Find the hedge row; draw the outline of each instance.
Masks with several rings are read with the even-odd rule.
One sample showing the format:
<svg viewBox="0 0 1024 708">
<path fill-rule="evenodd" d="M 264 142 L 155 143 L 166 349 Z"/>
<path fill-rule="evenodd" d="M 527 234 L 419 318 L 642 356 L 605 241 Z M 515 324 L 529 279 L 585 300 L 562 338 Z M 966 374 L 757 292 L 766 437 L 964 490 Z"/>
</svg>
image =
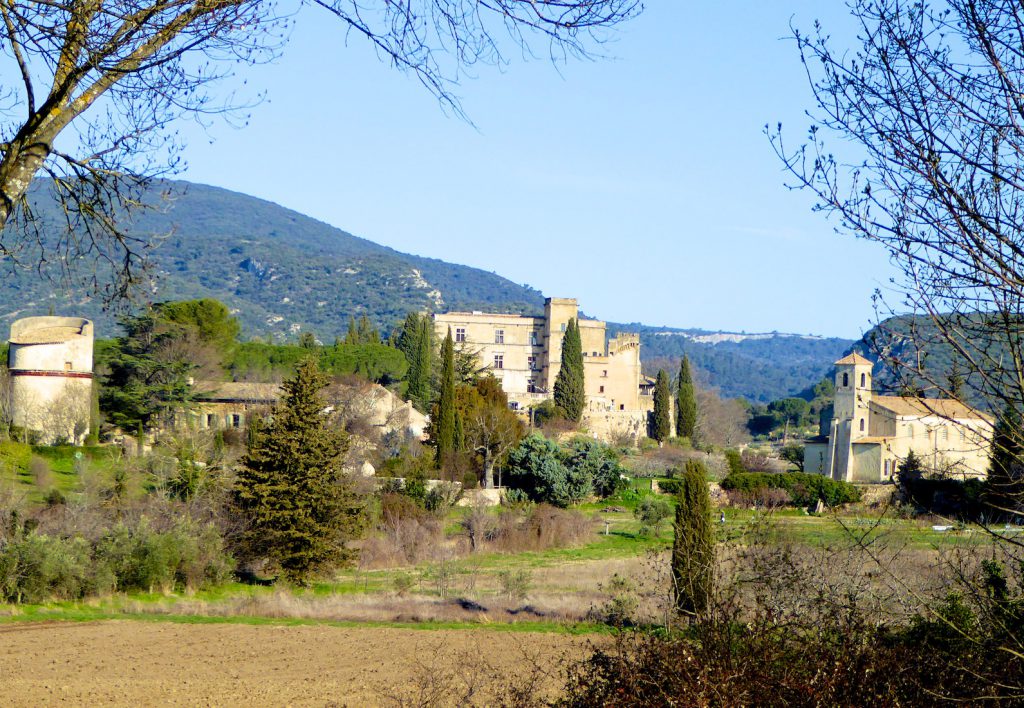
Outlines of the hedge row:
<svg viewBox="0 0 1024 708">
<path fill-rule="evenodd" d="M 786 490 L 790 495 L 794 504 L 800 506 L 810 506 L 816 503 L 819 499 L 829 506 L 833 506 L 860 501 L 861 493 L 854 485 L 817 474 L 787 472 L 785 473 L 731 473 L 721 482 L 722 489 L 749 492 L 754 492 L 767 488 L 777 488 Z M 658 482 L 664 490 L 665 484 Z"/>
</svg>

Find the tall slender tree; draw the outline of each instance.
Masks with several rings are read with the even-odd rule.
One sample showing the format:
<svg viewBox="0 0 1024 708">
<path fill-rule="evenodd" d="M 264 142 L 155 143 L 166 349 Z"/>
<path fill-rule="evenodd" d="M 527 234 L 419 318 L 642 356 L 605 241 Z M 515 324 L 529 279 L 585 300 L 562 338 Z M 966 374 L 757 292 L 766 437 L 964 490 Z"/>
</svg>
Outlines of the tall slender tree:
<svg viewBox="0 0 1024 708">
<path fill-rule="evenodd" d="M 579 328 L 575 319 L 570 319 L 563 336 L 560 369 L 554 384 L 554 401 L 569 421 L 580 422 L 585 406 L 585 385 L 582 347 Z"/>
<path fill-rule="evenodd" d="M 426 411 L 432 398 L 431 393 L 431 380 L 433 372 L 433 341 L 432 320 L 430 316 L 425 315 L 419 318 L 419 331 L 413 356 L 410 364 L 408 382 L 408 395 L 419 410 Z"/>
<path fill-rule="evenodd" d="M 446 462 L 450 460 L 455 450 L 456 418 L 454 344 L 450 326 L 441 348 L 442 367 L 440 393 L 437 408 L 436 437 L 436 459 L 439 467 L 443 467 Z"/>
<path fill-rule="evenodd" d="M 344 342 L 347 345 L 354 345 L 359 343 L 359 335 L 356 321 L 353 315 L 349 315 L 347 330 Z"/>
<path fill-rule="evenodd" d="M 346 544 L 358 535 L 362 522 L 362 510 L 343 472 L 342 465 L 348 446 L 347 434 L 328 420 L 327 405 L 321 393 L 328 383 L 313 358 L 300 363 L 294 376 L 281 384 L 285 395 L 267 420 L 255 418 L 252 423 L 249 448 L 242 460 L 235 489 L 237 503 L 248 524 L 242 540 L 245 549 L 254 559 L 268 559 L 288 581 L 306 584 L 311 577 L 350 562 L 355 554 Z"/>
<path fill-rule="evenodd" d="M 677 500 L 671 567 L 676 610 L 682 615 L 693 617 L 703 615 L 709 607 L 713 591 L 714 575 L 714 534 L 710 514 L 710 500 L 704 464 L 697 460 L 688 460 L 684 468 Z"/>
<path fill-rule="evenodd" d="M 659 369 L 657 376 L 654 394 L 654 408 L 652 416 L 651 433 L 651 438 L 661 443 L 668 439 L 671 435 L 671 398 L 668 375 L 663 369 Z"/>
<path fill-rule="evenodd" d="M 676 408 L 676 434 L 680 437 L 685 437 L 693 441 L 696 430 L 698 412 L 696 394 L 694 386 L 688 357 L 684 355 L 681 362 L 677 385 Z"/>
<path fill-rule="evenodd" d="M 1021 439 L 1022 422 L 1020 414 L 1013 406 L 1007 405 L 997 421 L 993 433 L 988 477 L 989 503 L 1000 510 L 1007 511 L 1016 508 L 1021 502 L 1024 480 L 1024 446 Z"/>
</svg>

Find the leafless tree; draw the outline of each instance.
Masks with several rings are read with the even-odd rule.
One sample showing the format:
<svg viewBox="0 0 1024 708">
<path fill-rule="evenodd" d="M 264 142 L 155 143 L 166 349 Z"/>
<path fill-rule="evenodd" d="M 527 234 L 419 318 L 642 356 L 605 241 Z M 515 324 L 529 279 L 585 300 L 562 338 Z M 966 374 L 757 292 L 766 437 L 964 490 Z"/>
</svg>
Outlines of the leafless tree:
<svg viewBox="0 0 1024 708">
<path fill-rule="evenodd" d="M 11 378 L 9 370 L 5 363 L 0 363 L 0 440 L 6 439 L 9 435 L 13 412 L 11 393 Z"/>
<path fill-rule="evenodd" d="M 742 402 L 737 399 L 722 399 L 714 389 L 698 388 L 697 393 L 698 405 L 697 438 L 704 443 L 722 447 L 732 447 L 750 440 L 750 435 L 746 427 L 747 413 Z"/>
<path fill-rule="evenodd" d="M 849 6 L 858 30 L 858 49 L 837 48 L 823 27 L 816 25 L 811 32 L 794 34 L 816 101 L 807 142 L 794 149 L 784 143 L 781 125 L 767 133 L 799 187 L 811 190 L 817 197 L 816 209 L 832 218 L 838 231 L 883 244 L 899 274 L 877 298 L 880 315 L 907 315 L 882 324 L 876 348 L 902 389 L 974 402 L 994 410 L 1024 410 L 1024 292 L 1024 72 L 1024 9 L 1012 0 L 953 0 L 932 5 L 902 0 L 853 0 Z"/>
<path fill-rule="evenodd" d="M 331 15 L 338 22 L 339 40 L 352 34 L 372 44 L 382 59 L 414 75 L 447 106 L 458 112 L 460 104 L 454 92 L 467 68 L 482 62 L 504 64 L 507 51 L 534 53 L 543 45 L 553 59 L 590 54 L 604 38 L 604 31 L 637 13 L 639 0 L 308 0 L 280 9 L 275 3 L 256 0 L 5 0 L 0 3 L 0 64 L 7 79 L 0 91 L 0 256 L 13 258 L 31 245 L 31 262 L 67 261 L 86 254 L 106 265 L 93 281 L 110 296 L 123 295 L 136 277 L 148 243 L 128 236 L 124 225 L 125 213 L 141 205 L 144 187 L 152 177 L 176 170 L 181 146 L 171 126 L 179 116 L 212 114 L 244 108 L 230 98 L 218 98 L 214 87 L 240 62 L 260 62 L 276 55 L 293 19 L 306 9 Z M 49 185 L 62 206 L 67 232 L 57 241 L 46 237 L 28 198 L 34 177 L 51 177 Z"/>
</svg>

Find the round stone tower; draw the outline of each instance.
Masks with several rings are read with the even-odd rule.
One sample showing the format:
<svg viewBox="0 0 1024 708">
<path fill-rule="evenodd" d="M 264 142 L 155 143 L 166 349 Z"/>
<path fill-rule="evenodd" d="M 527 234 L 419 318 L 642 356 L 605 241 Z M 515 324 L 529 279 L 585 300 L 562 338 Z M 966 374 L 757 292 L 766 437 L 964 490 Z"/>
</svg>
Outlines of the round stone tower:
<svg viewBox="0 0 1024 708">
<path fill-rule="evenodd" d="M 37 433 L 43 443 L 69 442 L 80 445 L 89 431 L 90 408 L 93 372 L 93 322 L 84 318 L 47 316 L 24 318 L 11 324 L 8 361 L 11 379 L 11 409 L 13 425 Z"/>
</svg>

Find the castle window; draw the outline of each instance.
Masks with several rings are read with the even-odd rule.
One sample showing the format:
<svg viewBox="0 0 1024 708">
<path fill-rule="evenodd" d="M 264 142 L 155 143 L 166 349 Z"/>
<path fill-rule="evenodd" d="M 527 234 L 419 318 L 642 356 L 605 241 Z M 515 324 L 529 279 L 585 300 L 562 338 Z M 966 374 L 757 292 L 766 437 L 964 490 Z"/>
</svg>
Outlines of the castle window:
<svg viewBox="0 0 1024 708">
<path fill-rule="evenodd" d="M 884 463 L 884 472 L 886 476 L 890 476 L 891 475 L 890 468 L 890 462 L 891 461 L 887 460 Z"/>
<path fill-rule="evenodd" d="M 625 408 L 624 404 L 620 404 L 619 410 L 624 412 Z"/>
<path fill-rule="evenodd" d="M 865 373 L 861 373 L 860 381 L 860 385 L 862 388 L 866 386 L 866 375 Z"/>
<path fill-rule="evenodd" d="M 603 370 L 602 373 L 602 377 L 607 377 L 608 375 L 608 370 Z"/>
<path fill-rule="evenodd" d="M 66 361 L 64 365 L 64 370 L 67 371 L 71 371 L 72 369 L 72 362 L 68 361 Z"/>
<path fill-rule="evenodd" d="M 603 393 L 605 392 L 605 388 L 602 384 L 599 388 L 599 393 Z"/>
<path fill-rule="evenodd" d="M 455 342 L 466 342 L 466 328 L 456 328 L 455 333 Z"/>
<path fill-rule="evenodd" d="M 567 324 L 566 323 L 562 323 L 560 326 L 560 331 L 564 333 L 565 332 L 567 328 Z"/>
<path fill-rule="evenodd" d="M 846 388 L 849 384 L 848 373 L 843 372 L 843 376 L 842 381 L 842 386 Z"/>
<path fill-rule="evenodd" d="M 538 333 L 535 331 L 530 331 L 530 346 L 537 346 L 538 342 Z"/>
<path fill-rule="evenodd" d="M 597 355 L 598 357 L 598 352 L 594 351 L 593 353 L 592 351 L 592 356 L 596 357 Z"/>
<path fill-rule="evenodd" d="M 528 356 L 527 358 L 528 370 L 536 370 L 536 356 Z"/>
<path fill-rule="evenodd" d="M 503 369 L 503 354 L 494 354 L 494 364 L 493 368 L 498 369 Z"/>
<path fill-rule="evenodd" d="M 503 329 L 496 329 L 494 335 L 494 343 L 499 344 L 504 344 L 504 335 L 505 333 Z"/>
<path fill-rule="evenodd" d="M 859 428 L 861 432 L 865 431 L 865 419 L 861 418 L 860 421 Z"/>
<path fill-rule="evenodd" d="M 537 389 L 536 384 L 534 380 L 530 379 L 527 383 L 527 393 L 537 393 Z"/>
</svg>

